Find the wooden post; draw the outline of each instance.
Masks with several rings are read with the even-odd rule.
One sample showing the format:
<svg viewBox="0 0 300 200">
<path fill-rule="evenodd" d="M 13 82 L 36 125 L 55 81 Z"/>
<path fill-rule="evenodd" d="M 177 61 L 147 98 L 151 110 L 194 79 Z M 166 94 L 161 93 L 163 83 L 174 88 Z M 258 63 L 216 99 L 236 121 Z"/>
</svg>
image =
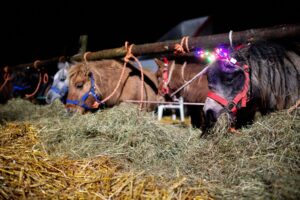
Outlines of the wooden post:
<svg viewBox="0 0 300 200">
<path fill-rule="evenodd" d="M 232 32 L 232 40 L 233 44 L 245 43 L 248 41 L 253 41 L 261 39 L 270 39 L 292 37 L 300 36 L 300 24 L 296 24 L 294 25 L 283 25 L 272 27 L 267 28 L 253 29 L 237 32 Z M 175 40 L 173 41 L 169 41 L 137 45 L 133 45 L 132 52 L 135 56 L 150 54 L 158 54 L 169 53 L 173 52 L 176 44 L 180 44 L 181 40 Z M 225 33 L 219 34 L 205 36 L 193 37 L 189 38 L 188 46 L 191 51 L 197 48 L 211 48 L 221 44 L 229 43 L 229 33 Z M 103 50 L 95 52 L 92 52 L 87 55 L 87 60 L 95 60 L 122 57 L 126 55 L 126 50 L 124 46 L 118 48 Z M 74 55 L 71 59 L 77 61 L 83 60 L 82 55 Z"/>
<path fill-rule="evenodd" d="M 300 37 L 300 24 L 292 24 L 290 25 L 283 25 L 265 28 L 253 29 L 237 32 L 233 32 L 232 36 L 232 40 L 233 44 L 245 43 L 248 41 L 252 41 L 262 39 L 274 39 L 279 38 Z M 154 54 L 154 55 L 174 52 L 175 44 L 182 42 L 179 40 L 175 40 L 173 41 L 169 41 L 136 45 L 134 45 L 132 49 L 132 53 L 136 56 L 144 55 L 148 54 L 149 55 Z M 229 33 L 222 33 L 224 34 L 219 34 L 204 36 L 195 37 L 189 38 L 188 46 L 191 51 L 197 48 L 211 48 L 216 46 L 219 44 L 224 44 L 229 43 Z M 103 50 L 95 52 L 92 52 L 87 55 L 87 60 L 96 60 L 112 58 L 118 58 L 122 57 L 126 55 L 126 50 L 124 46 L 118 48 Z M 38 62 L 37 66 L 44 66 L 54 62 L 58 62 L 62 57 L 57 57 L 51 59 Z M 76 61 L 83 61 L 83 54 L 81 53 L 72 56 L 69 60 Z M 16 65 L 19 67 L 33 66 L 34 63 L 29 63 L 25 64 Z M 79 52 L 84 52 L 87 48 L 82 46 Z M 87 42 L 87 36 L 79 40 Z"/>
<path fill-rule="evenodd" d="M 86 52 L 87 48 L 88 35 L 81 35 L 79 39 L 79 42 L 80 46 L 78 54 L 81 54 L 82 55 Z"/>
</svg>

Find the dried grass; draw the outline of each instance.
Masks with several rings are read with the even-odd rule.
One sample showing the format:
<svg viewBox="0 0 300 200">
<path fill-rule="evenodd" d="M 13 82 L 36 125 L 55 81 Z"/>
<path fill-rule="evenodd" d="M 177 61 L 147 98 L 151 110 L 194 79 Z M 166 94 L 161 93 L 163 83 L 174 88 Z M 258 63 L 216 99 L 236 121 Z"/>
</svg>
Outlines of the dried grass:
<svg viewBox="0 0 300 200">
<path fill-rule="evenodd" d="M 35 106 L 21 100 L 13 100 L 0 108 L 1 121 L 26 124 L 36 127 L 36 135 L 42 143 L 34 146 L 36 150 L 42 151 L 47 159 L 47 163 L 51 160 L 61 160 L 60 164 L 50 164 L 63 171 L 59 166 L 69 162 L 81 162 L 89 168 L 91 163 L 98 159 L 106 159 L 107 169 L 113 168 L 112 177 L 123 178 L 118 186 L 108 191 L 96 193 L 93 197 L 106 198 L 113 194 L 115 198 L 132 198 L 134 193 L 138 195 L 133 198 L 181 199 L 206 198 L 210 196 L 217 199 L 297 199 L 300 195 L 300 119 L 298 109 L 290 116 L 284 111 L 278 112 L 259 119 L 251 126 L 240 130 L 241 135 L 227 134 L 223 126 L 210 137 L 200 140 L 200 132 L 189 127 L 161 124 L 149 113 L 139 113 L 136 106 L 125 104 L 92 114 L 68 116 L 60 103 L 49 106 Z M 65 196 L 69 198 L 79 197 L 74 194 L 82 189 L 75 187 Z M 5 139 L 1 135 L 1 144 L 7 146 Z M 74 168 L 71 164 L 63 169 Z M 84 171 L 79 173 L 90 174 Z"/>
</svg>

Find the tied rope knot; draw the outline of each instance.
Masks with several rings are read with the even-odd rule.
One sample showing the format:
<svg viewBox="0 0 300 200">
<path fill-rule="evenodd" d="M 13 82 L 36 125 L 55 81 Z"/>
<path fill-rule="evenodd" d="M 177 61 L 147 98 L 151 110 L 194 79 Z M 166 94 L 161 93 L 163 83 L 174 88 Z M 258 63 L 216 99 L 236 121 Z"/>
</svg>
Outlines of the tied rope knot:
<svg viewBox="0 0 300 200">
<path fill-rule="evenodd" d="M 140 111 L 142 108 L 143 102 L 142 104 L 144 93 L 144 77 L 143 68 L 141 64 L 137 58 L 132 54 L 132 49 L 133 45 L 132 43 L 129 47 L 128 44 L 128 43 L 126 40 L 125 45 L 126 54 L 124 58 L 124 63 L 121 74 L 120 75 L 119 79 L 116 86 L 111 94 L 102 100 L 101 103 L 103 103 L 110 99 L 115 93 L 120 85 L 121 82 L 124 75 L 127 63 L 129 62 L 132 57 L 136 62 L 137 62 L 139 67 L 141 71 L 141 98 L 140 109 L 139 107 Z M 96 108 L 99 107 L 100 104 L 97 102 L 95 102 L 93 106 L 94 107 Z"/>
<path fill-rule="evenodd" d="M 88 51 L 84 53 L 83 58 L 85 63 L 87 63 L 88 62 L 87 57 L 91 52 Z"/>
<path fill-rule="evenodd" d="M 186 36 L 182 38 L 180 44 L 176 43 L 178 44 L 175 44 L 174 49 L 175 50 L 174 53 L 177 54 L 181 54 L 188 53 L 190 52 L 188 44 L 189 36 Z"/>
<path fill-rule="evenodd" d="M 125 44 L 125 48 L 127 53 L 126 54 L 124 58 L 124 65 L 125 67 L 128 62 L 129 62 L 131 58 L 137 63 L 139 68 L 140 68 L 141 74 L 141 92 L 140 94 L 141 98 L 139 110 L 142 110 L 144 95 L 144 78 L 143 67 L 139 60 L 132 54 L 132 49 L 134 44 L 130 44 L 132 45 L 128 46 L 128 41 L 126 41 Z"/>
<path fill-rule="evenodd" d="M 134 44 L 132 44 L 129 46 L 128 47 L 128 43 L 126 40 L 125 44 L 126 56 L 125 54 L 124 60 L 127 64 L 130 60 L 130 58 L 134 58 L 134 55 L 132 53 L 132 49 Z"/>
</svg>

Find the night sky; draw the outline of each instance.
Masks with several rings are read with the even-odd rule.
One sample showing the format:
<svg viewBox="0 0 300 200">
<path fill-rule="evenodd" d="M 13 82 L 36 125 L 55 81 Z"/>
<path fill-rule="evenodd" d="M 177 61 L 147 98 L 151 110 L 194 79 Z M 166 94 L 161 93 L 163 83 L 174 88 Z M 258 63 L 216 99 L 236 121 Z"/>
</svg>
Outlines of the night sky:
<svg viewBox="0 0 300 200">
<path fill-rule="evenodd" d="M 213 21 L 214 33 L 223 33 L 232 30 L 236 31 L 270 26 L 282 24 L 300 23 L 300 10 L 294 1 L 274 1 L 268 2 L 262 1 L 225 1 L 218 3 L 222 1 L 184 1 L 181 3 L 166 3 L 169 1 L 156 1 L 144 0 L 139 3 L 128 3 L 128 1 L 101 1 L 93 0 L 91 1 L 83 1 L 79 4 L 74 1 L 38 1 L 33 3 L 33 5 L 28 5 L 28 1 L 10 1 L 0 7 L 0 32 L 1 40 L 0 47 L 2 51 L 1 55 L 0 66 L 7 65 L 11 65 L 32 62 L 38 59 L 42 60 L 62 55 L 73 55 L 78 52 L 79 44 L 79 36 L 83 34 L 88 34 L 88 51 L 95 51 L 110 48 L 121 47 L 126 40 L 131 43 L 140 44 L 154 42 L 173 27 L 182 21 L 203 16 L 212 16 Z"/>
</svg>

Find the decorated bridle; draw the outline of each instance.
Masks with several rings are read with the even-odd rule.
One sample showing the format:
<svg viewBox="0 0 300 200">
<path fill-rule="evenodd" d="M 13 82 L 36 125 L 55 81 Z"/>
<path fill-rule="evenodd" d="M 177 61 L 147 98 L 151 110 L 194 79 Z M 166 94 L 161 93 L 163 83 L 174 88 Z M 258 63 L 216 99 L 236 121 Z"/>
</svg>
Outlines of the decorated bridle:
<svg viewBox="0 0 300 200">
<path fill-rule="evenodd" d="M 86 110 L 92 110 L 96 107 L 91 107 L 86 104 L 85 103 L 85 102 L 89 96 L 92 96 L 99 105 L 104 104 L 101 101 L 101 100 L 100 96 L 96 94 L 95 89 L 95 83 L 92 73 L 91 75 L 90 73 L 89 78 L 91 82 L 91 86 L 90 90 L 85 93 L 81 98 L 80 100 L 72 100 L 68 99 L 66 100 L 66 104 L 70 104 L 79 106 L 85 109 Z"/>
<path fill-rule="evenodd" d="M 59 88 L 55 86 L 51 86 L 50 90 L 54 92 L 55 93 L 59 94 L 60 96 L 64 96 L 68 91 L 68 86 L 65 86 L 61 89 L 59 89 Z"/>
<path fill-rule="evenodd" d="M 245 80 L 243 88 L 234 98 L 230 101 L 226 99 L 220 95 L 210 90 L 206 96 L 212 99 L 221 105 L 230 113 L 236 114 L 237 110 L 242 107 L 246 107 L 246 104 L 248 100 L 248 94 L 250 83 L 250 74 L 249 76 L 250 67 L 244 63 L 243 67 L 238 63 L 236 59 L 229 57 L 228 53 L 222 52 L 222 50 L 221 49 L 217 49 L 215 54 L 217 59 L 219 59 L 229 63 L 243 70 L 245 76 Z"/>
<path fill-rule="evenodd" d="M 168 94 L 170 89 L 169 89 L 168 85 L 169 81 L 169 71 L 168 66 L 169 62 L 167 58 L 165 57 L 163 57 L 164 66 L 162 75 L 163 79 L 163 84 L 161 90 L 164 95 Z"/>
<path fill-rule="evenodd" d="M 169 94 L 170 90 L 169 85 L 169 83 L 172 77 L 172 74 L 174 70 L 174 65 L 172 65 L 170 71 L 168 67 L 169 63 L 168 59 L 165 57 L 163 57 L 164 66 L 162 74 L 163 82 L 162 86 L 161 91 L 164 95 Z"/>
</svg>

